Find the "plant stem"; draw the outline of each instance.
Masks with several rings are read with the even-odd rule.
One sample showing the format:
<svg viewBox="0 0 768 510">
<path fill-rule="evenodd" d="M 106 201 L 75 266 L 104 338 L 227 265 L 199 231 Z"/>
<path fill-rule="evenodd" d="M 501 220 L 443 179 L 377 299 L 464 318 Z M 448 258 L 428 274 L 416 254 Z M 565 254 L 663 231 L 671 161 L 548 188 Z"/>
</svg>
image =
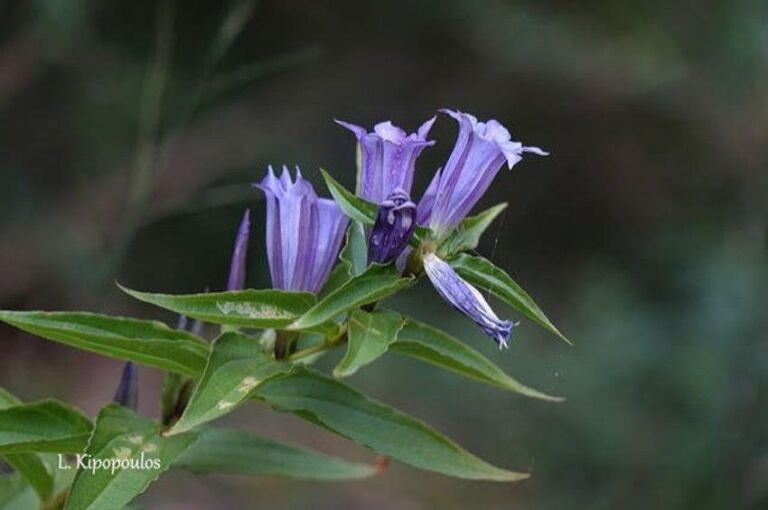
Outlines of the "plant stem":
<svg viewBox="0 0 768 510">
<path fill-rule="evenodd" d="M 312 346 L 294 353 L 287 357 L 287 361 L 295 361 L 336 347 L 345 341 L 347 336 L 347 323 L 345 322 L 336 336 L 327 338 L 321 343 Z"/>
<path fill-rule="evenodd" d="M 294 361 L 334 348 L 338 344 L 331 344 L 327 342 L 323 342 L 315 345 L 306 349 L 301 350 L 294 353 L 286 358 L 290 361 Z"/>
</svg>

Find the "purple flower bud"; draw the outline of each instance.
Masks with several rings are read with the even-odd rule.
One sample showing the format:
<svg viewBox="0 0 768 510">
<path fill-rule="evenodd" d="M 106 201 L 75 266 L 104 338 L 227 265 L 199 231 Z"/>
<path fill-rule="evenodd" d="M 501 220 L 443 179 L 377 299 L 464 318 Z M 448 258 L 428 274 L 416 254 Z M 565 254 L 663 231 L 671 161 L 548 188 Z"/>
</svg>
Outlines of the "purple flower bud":
<svg viewBox="0 0 768 510">
<path fill-rule="evenodd" d="M 133 363 L 129 361 L 124 365 L 120 381 L 113 400 L 118 404 L 124 407 L 136 410 L 138 403 L 138 381 L 137 370 Z"/>
<path fill-rule="evenodd" d="M 434 117 L 420 126 L 417 132 L 406 136 L 406 132 L 389 121 L 376 124 L 373 132 L 369 133 L 363 127 L 337 120 L 337 123 L 353 132 L 357 138 L 360 147 L 361 163 L 357 194 L 370 202 L 381 204 L 391 192 L 398 188 L 410 195 L 414 174 L 415 161 L 425 147 L 433 145 L 435 141 L 430 141 L 426 139 L 435 120 Z"/>
<path fill-rule="evenodd" d="M 426 274 L 441 297 L 456 309 L 470 318 L 489 336 L 495 340 L 501 349 L 508 348 L 508 344 L 514 324 L 506 320 L 500 320 L 482 295 L 478 290 L 459 276 L 448 264 L 433 253 L 426 253 L 423 258 L 423 263 Z"/>
<path fill-rule="evenodd" d="M 227 286 L 227 290 L 240 290 L 244 288 L 245 278 L 247 249 L 250 227 L 250 211 L 246 209 L 241 221 L 238 231 L 232 256 L 228 281 Z"/>
<path fill-rule="evenodd" d="M 270 166 L 267 175 L 257 186 L 265 192 L 267 205 L 266 245 L 273 287 L 285 290 L 303 290 L 315 293 L 321 289 L 331 270 L 339 251 L 348 219 L 332 200 L 317 197 L 310 183 L 303 179 L 298 168 L 294 182 L 285 166 L 279 180 Z"/>
<path fill-rule="evenodd" d="M 368 263 L 377 263 L 386 264 L 396 259 L 408 244 L 416 226 L 415 217 L 416 205 L 411 201 L 407 193 L 401 189 L 395 189 L 382 203 L 369 238 L 368 249 Z"/>
<path fill-rule="evenodd" d="M 544 156 L 549 154 L 538 147 L 525 147 L 521 143 L 511 140 L 511 135 L 505 127 L 495 120 L 480 122 L 470 114 L 448 110 L 441 110 L 459 122 L 459 133 L 455 146 L 441 175 L 434 177 L 440 182 L 431 184 L 437 187 L 433 203 L 430 207 L 425 201 L 428 193 L 419 205 L 424 211 L 419 213 L 419 221 L 425 221 L 426 212 L 429 211 L 429 227 L 436 233 L 438 238 L 443 237 L 462 221 L 486 191 L 505 162 L 510 169 L 522 159 L 522 153 L 529 152 Z"/>
</svg>

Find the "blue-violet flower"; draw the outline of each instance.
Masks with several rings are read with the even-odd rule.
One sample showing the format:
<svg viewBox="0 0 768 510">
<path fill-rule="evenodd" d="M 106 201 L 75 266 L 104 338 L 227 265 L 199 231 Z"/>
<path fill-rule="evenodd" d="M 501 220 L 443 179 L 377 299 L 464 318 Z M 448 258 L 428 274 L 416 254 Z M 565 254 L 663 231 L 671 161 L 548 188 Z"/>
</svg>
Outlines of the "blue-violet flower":
<svg viewBox="0 0 768 510">
<path fill-rule="evenodd" d="M 438 172 L 419 206 L 419 219 L 425 222 L 429 216 L 428 226 L 435 232 L 438 239 L 443 238 L 462 221 L 486 191 L 505 162 L 510 169 L 522 159 L 522 154 L 528 152 L 540 155 L 549 155 L 539 147 L 527 147 L 511 139 L 510 133 L 505 127 L 495 120 L 480 122 L 472 115 L 457 111 L 441 110 L 459 122 L 459 131 L 456 143 L 442 172 Z"/>
<path fill-rule="evenodd" d="M 298 168 L 294 182 L 285 166 L 279 180 L 275 175 L 273 169 L 269 167 L 267 175 L 257 186 L 265 192 L 267 205 L 266 245 L 273 287 L 284 290 L 318 292 L 327 279 L 338 254 L 348 220 L 333 200 L 317 197 L 310 183 L 303 179 Z"/>
<path fill-rule="evenodd" d="M 361 159 L 357 193 L 360 197 L 380 205 L 394 190 L 399 188 L 407 194 L 411 193 L 416 159 L 425 148 L 435 143 L 426 139 L 435 120 L 434 116 L 420 126 L 417 132 L 407 135 L 405 131 L 388 121 L 376 124 L 373 132 L 368 133 L 365 128 L 349 123 L 337 120 L 336 122 L 354 133 L 358 141 Z"/>
</svg>

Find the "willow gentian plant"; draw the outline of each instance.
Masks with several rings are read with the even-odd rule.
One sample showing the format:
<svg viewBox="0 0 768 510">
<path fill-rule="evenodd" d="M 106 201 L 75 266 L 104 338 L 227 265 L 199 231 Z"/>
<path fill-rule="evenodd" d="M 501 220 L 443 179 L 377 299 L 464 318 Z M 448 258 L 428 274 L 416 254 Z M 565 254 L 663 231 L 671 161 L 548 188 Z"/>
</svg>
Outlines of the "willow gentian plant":
<svg viewBox="0 0 768 510">
<path fill-rule="evenodd" d="M 284 166 L 279 178 L 271 167 L 255 186 L 266 207 L 265 250 L 272 288 L 247 288 L 246 260 L 251 236 L 250 210 L 246 210 L 237 229 L 225 291 L 180 295 L 143 292 L 119 286 L 128 295 L 177 315 L 175 328 L 160 322 L 79 312 L 0 311 L 0 320 L 39 337 L 125 361 L 112 398 L 93 419 L 71 406 L 53 399 L 26 403 L 0 389 L 0 455 L 14 470 L 7 478 L 20 493 L 34 493 L 42 508 L 108 509 L 125 507 L 166 469 L 253 475 L 270 475 L 330 481 L 367 478 L 382 473 L 387 459 L 465 479 L 518 481 L 529 474 L 496 467 L 470 453 L 427 424 L 353 388 L 343 380 L 392 351 L 466 378 L 529 397 L 552 401 L 562 400 L 519 383 L 466 341 L 387 306 L 422 279 L 429 281 L 439 297 L 473 322 L 501 348 L 509 348 L 514 321 L 507 314 L 494 312 L 483 292 L 493 296 L 520 315 L 567 341 L 530 297 L 505 271 L 475 252 L 482 234 L 507 204 L 468 216 L 504 166 L 510 169 L 527 153 L 546 155 L 540 148 L 523 146 L 497 121 L 480 122 L 469 114 L 445 110 L 459 125 L 458 136 L 447 162 L 435 174 L 420 200 L 411 197 L 418 156 L 435 142 L 427 139 L 435 117 L 410 135 L 390 122 L 378 123 L 372 131 L 341 121 L 357 139 L 358 166 L 356 194 L 342 187 L 329 173 L 322 170 L 331 198 L 321 198 L 297 168 L 293 174 Z M 356 463 L 257 435 L 253 431 L 222 428 L 213 422 L 247 404 L 261 404 L 298 417 L 379 453 L 378 462 Z M 158 419 L 138 413 L 138 364 L 166 371 Z M 317 359 L 334 350 L 344 351 L 330 374 L 312 367 Z M 202 331 L 219 331 L 210 341 Z"/>
</svg>

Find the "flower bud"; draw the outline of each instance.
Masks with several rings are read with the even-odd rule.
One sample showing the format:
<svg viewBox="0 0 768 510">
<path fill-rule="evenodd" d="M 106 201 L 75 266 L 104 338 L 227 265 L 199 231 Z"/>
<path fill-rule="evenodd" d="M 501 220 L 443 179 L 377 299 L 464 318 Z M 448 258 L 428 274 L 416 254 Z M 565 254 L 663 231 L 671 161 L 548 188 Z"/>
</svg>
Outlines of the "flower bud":
<svg viewBox="0 0 768 510">
<path fill-rule="evenodd" d="M 382 202 L 374 225 L 369 238 L 368 249 L 368 263 L 377 263 L 386 264 L 396 259 L 407 246 L 413 234 L 416 224 L 416 205 L 411 201 L 407 193 L 401 189 L 396 189 Z"/>
<path fill-rule="evenodd" d="M 118 404 L 124 407 L 136 410 L 138 405 L 138 377 L 137 370 L 134 364 L 129 361 L 124 365 L 120 381 L 113 400 Z"/>
</svg>

